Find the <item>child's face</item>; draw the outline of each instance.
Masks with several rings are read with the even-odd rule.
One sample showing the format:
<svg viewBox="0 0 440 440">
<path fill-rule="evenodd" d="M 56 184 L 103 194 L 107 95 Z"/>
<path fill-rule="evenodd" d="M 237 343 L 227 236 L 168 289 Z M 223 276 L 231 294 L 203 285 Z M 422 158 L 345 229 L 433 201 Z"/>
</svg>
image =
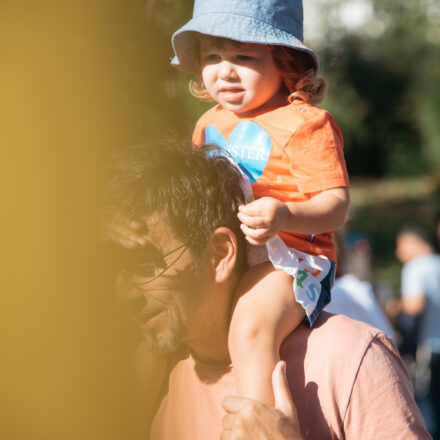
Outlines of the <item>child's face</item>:
<svg viewBox="0 0 440 440">
<path fill-rule="evenodd" d="M 285 97 L 281 90 L 282 80 L 281 75 L 274 63 L 270 49 L 265 45 L 239 43 L 231 40 L 219 39 L 209 37 L 201 39 L 201 61 L 202 79 L 207 90 L 214 99 L 225 108 L 235 113 L 242 115 L 258 110 L 283 105 L 287 102 Z"/>
</svg>

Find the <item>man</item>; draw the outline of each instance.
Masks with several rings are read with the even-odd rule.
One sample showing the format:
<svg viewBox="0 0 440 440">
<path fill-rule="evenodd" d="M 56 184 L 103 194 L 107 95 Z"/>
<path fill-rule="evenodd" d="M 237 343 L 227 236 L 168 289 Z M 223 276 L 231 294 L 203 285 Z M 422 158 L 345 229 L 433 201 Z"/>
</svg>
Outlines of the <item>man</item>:
<svg viewBox="0 0 440 440">
<path fill-rule="evenodd" d="M 435 439 L 440 435 L 438 424 L 440 420 L 440 255 L 436 254 L 426 231 L 418 225 L 412 225 L 402 229 L 397 237 L 396 256 L 403 264 L 401 283 L 401 301 L 402 315 L 400 320 L 403 339 L 402 349 L 414 357 L 417 347 L 429 353 L 430 385 L 427 396 L 420 403 L 428 426 Z"/>
<path fill-rule="evenodd" d="M 425 439 L 429 437 L 414 401 L 408 376 L 391 340 L 374 328 L 344 317 L 323 313 L 313 331 L 303 324 L 285 340 L 280 354 L 288 366 L 285 377 L 282 362 L 274 370 L 274 390 L 277 408 L 269 408 L 257 402 L 232 396 L 235 392 L 235 383 L 227 345 L 229 321 L 237 295 L 235 289 L 246 267 L 245 245 L 236 213 L 244 198 L 240 188 L 240 175 L 226 159 L 219 157 L 208 159 L 201 153 L 193 154 L 170 143 L 157 147 L 138 148 L 119 158 L 113 171 L 112 202 L 116 208 L 126 210 L 125 214 L 143 226 L 123 243 L 133 247 L 134 253 L 144 252 L 144 260 L 136 265 L 127 265 L 122 272 L 125 279 L 137 288 L 145 303 L 139 316 L 140 323 L 150 347 L 171 353 L 183 345 L 189 354 L 174 365 L 167 381 L 167 392 L 156 415 L 151 436 L 153 440 L 220 439 L 325 439 L 329 438 L 362 439 Z M 293 398 L 293 405 L 287 391 L 287 382 Z"/>
</svg>

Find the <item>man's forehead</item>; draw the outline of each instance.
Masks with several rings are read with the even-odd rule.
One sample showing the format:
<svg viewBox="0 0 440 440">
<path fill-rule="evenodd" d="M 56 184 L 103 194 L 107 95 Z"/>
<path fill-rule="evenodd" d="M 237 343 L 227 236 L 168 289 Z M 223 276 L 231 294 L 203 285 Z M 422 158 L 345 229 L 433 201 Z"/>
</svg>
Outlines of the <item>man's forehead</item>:
<svg viewBox="0 0 440 440">
<path fill-rule="evenodd" d="M 181 241 L 177 239 L 174 232 L 168 224 L 160 213 L 155 213 L 147 217 L 144 217 L 143 220 L 145 231 L 144 235 L 147 240 L 156 247 L 162 249 L 166 249 L 175 245 L 181 244 Z"/>
</svg>

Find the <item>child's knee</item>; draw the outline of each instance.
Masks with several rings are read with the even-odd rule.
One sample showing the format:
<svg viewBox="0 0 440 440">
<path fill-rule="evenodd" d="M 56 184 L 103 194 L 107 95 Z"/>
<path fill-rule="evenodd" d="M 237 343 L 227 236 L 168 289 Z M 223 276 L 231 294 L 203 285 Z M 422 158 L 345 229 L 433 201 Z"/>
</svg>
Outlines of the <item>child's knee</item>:
<svg viewBox="0 0 440 440">
<path fill-rule="evenodd" d="M 240 317 L 240 319 L 233 319 L 230 326 L 228 341 L 230 350 L 235 351 L 246 352 L 254 350 L 259 347 L 267 345 L 272 346 L 273 335 L 270 337 L 270 331 L 264 324 L 263 320 L 255 317 L 256 316 L 251 317 Z"/>
</svg>

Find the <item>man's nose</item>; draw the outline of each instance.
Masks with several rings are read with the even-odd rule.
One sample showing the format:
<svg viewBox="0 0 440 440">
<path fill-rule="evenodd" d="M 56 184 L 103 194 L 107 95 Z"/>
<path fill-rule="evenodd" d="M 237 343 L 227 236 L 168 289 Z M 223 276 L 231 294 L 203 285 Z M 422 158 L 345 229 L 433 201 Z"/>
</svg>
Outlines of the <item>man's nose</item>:
<svg viewBox="0 0 440 440">
<path fill-rule="evenodd" d="M 227 60 L 223 60 L 220 64 L 219 69 L 219 78 L 223 80 L 236 79 L 237 77 L 237 71 L 236 73 L 235 66 L 231 62 Z"/>
</svg>

